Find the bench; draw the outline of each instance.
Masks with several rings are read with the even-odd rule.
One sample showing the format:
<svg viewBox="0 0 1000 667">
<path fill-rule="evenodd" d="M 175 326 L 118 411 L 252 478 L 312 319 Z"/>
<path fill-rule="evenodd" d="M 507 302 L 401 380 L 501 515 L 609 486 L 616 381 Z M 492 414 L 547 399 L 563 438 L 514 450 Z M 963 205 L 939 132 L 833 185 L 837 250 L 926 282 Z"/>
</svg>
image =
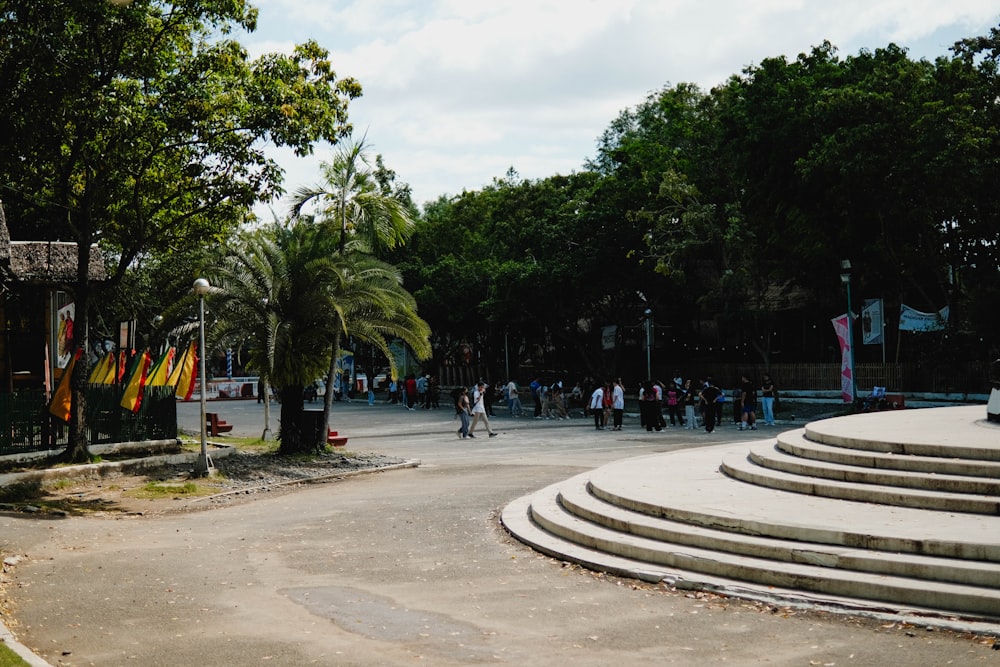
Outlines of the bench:
<svg viewBox="0 0 1000 667">
<path fill-rule="evenodd" d="M 223 433 L 232 431 L 233 425 L 229 424 L 225 421 L 220 419 L 217 413 L 206 413 L 206 428 L 213 437 L 216 437 Z"/>
<path fill-rule="evenodd" d="M 339 436 L 338 431 L 328 430 L 328 434 L 327 443 L 332 446 L 336 448 L 343 447 L 346 445 L 348 438 Z"/>
</svg>

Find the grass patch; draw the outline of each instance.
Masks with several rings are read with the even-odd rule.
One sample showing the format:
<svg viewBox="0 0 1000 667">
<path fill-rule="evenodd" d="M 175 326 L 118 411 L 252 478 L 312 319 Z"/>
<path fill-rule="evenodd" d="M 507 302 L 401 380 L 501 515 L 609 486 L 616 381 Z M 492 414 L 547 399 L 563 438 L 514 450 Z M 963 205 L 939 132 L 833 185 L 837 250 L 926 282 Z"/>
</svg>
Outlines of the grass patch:
<svg viewBox="0 0 1000 667">
<path fill-rule="evenodd" d="M 0 644 L 0 667 L 30 667 L 29 663 L 22 659 L 21 657 L 8 647 L 1 643 Z"/>
<path fill-rule="evenodd" d="M 218 488 L 200 484 L 196 481 L 187 480 L 178 482 L 154 481 L 147 482 L 144 486 L 126 491 L 125 495 L 135 498 L 153 500 L 159 499 L 187 497 L 191 498 L 211 495 L 218 492 Z"/>
</svg>

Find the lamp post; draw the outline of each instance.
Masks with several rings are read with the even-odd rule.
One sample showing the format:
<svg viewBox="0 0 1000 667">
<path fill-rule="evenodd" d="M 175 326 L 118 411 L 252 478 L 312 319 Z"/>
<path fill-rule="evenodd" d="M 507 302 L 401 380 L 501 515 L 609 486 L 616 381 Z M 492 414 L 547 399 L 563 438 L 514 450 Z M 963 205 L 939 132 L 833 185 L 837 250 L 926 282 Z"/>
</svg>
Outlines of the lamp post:
<svg viewBox="0 0 1000 667">
<path fill-rule="evenodd" d="M 851 293 L 851 272 L 852 266 L 850 260 L 845 259 L 840 261 L 841 271 L 840 277 L 842 284 L 846 287 L 847 303 L 847 317 L 848 343 L 850 350 L 850 354 L 851 392 L 851 402 L 853 406 L 857 398 L 857 389 L 855 373 L 855 349 L 854 344 Z"/>
<path fill-rule="evenodd" d="M 645 330 L 646 338 L 646 351 L 647 379 L 652 381 L 651 364 L 651 353 L 653 345 L 653 314 L 651 309 L 647 308 L 644 311 Z"/>
<path fill-rule="evenodd" d="M 207 450 L 206 401 L 207 392 L 206 381 L 205 320 L 204 295 L 210 291 L 210 283 L 205 278 L 197 278 L 193 284 L 193 292 L 199 296 L 199 370 L 201 391 L 200 398 L 201 425 L 200 434 L 200 453 L 196 461 L 194 473 L 199 476 L 211 476 L 214 472 L 214 466 Z"/>
</svg>

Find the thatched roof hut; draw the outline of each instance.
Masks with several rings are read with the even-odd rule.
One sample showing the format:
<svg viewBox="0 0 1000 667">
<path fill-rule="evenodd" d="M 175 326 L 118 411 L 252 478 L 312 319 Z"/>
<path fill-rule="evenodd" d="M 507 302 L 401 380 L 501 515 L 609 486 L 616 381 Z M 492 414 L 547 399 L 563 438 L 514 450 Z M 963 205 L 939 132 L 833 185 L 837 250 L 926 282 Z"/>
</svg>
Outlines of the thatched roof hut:
<svg viewBox="0 0 1000 667">
<path fill-rule="evenodd" d="M 0 271 L 3 275 L 5 283 L 23 283 L 41 285 L 62 285 L 71 284 L 76 281 L 77 261 L 77 244 L 70 242 L 36 241 L 11 241 L 2 203 L 0 201 Z M 96 245 L 92 246 L 89 267 L 89 278 L 93 281 L 102 281 L 107 279 L 103 255 Z"/>
</svg>

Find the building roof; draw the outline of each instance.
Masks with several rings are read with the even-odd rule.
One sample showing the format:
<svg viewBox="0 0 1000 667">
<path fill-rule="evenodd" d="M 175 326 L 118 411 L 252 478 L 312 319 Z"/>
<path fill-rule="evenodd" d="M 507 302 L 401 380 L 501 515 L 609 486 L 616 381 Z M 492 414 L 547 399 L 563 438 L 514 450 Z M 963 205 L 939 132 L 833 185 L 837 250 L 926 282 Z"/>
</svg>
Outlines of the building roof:
<svg viewBox="0 0 1000 667">
<path fill-rule="evenodd" d="M 77 244 L 72 242 L 42 241 L 11 241 L 5 218 L 2 202 L 0 202 L 0 266 L 7 279 L 15 282 L 39 284 L 54 284 L 71 283 L 76 280 L 77 264 Z M 91 249 L 89 268 L 89 278 L 93 281 L 105 281 L 107 277 L 103 254 L 95 244 Z"/>
</svg>

